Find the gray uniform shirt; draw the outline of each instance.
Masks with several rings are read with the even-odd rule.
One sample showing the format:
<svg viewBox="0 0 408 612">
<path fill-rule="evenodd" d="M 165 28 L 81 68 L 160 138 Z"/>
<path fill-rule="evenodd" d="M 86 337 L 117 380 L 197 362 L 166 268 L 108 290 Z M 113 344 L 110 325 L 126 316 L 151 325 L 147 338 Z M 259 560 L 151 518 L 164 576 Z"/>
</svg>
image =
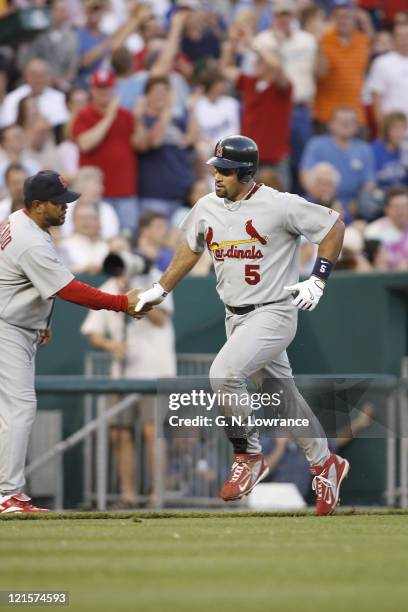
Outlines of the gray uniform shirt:
<svg viewBox="0 0 408 612">
<path fill-rule="evenodd" d="M 51 236 L 48 232 L 43 230 L 30 218 L 23 209 L 13 213 L 0 225 L 0 318 L 8 323 L 28 329 L 42 329 L 46 327 L 47 320 L 51 312 L 53 301 L 52 296 L 73 280 L 74 276 L 60 261 Z"/>
<path fill-rule="evenodd" d="M 338 219 L 338 213 L 322 206 L 310 203 L 297 195 L 280 192 L 262 185 L 256 186 L 249 198 L 236 203 L 217 197 L 214 191 L 198 201 L 181 225 L 190 248 L 196 252 L 203 252 L 206 247 L 212 256 L 217 280 L 217 290 L 222 301 L 229 306 L 243 306 L 293 298 L 283 288 L 299 281 L 299 251 L 301 234 L 318 245 Z"/>
</svg>

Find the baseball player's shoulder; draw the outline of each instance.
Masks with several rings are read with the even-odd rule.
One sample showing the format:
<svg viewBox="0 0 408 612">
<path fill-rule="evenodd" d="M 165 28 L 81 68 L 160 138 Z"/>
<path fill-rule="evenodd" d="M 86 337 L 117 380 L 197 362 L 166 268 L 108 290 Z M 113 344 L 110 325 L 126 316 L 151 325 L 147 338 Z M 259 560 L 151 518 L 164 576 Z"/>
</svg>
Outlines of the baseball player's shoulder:
<svg viewBox="0 0 408 612">
<path fill-rule="evenodd" d="M 42 231 L 37 225 L 30 217 L 25 207 L 10 214 L 8 218 L 12 227 L 17 231 L 20 230 L 28 232 L 36 231 L 41 232 Z"/>
<path fill-rule="evenodd" d="M 284 206 L 304 205 L 310 204 L 310 202 L 301 196 L 297 194 L 292 193 L 288 192 L 276 192 L 276 190 L 272 190 L 277 194 L 276 199 Z"/>
<path fill-rule="evenodd" d="M 340 215 L 336 211 L 328 207 L 318 204 L 299 195 L 290 193 L 282 193 L 281 203 L 284 203 L 285 208 L 288 212 L 293 211 L 293 213 L 299 212 L 307 214 L 323 216 L 326 215 L 336 218 Z"/>
<path fill-rule="evenodd" d="M 26 244 L 30 243 L 34 236 L 40 238 L 44 233 L 34 221 L 29 216 L 24 208 L 10 214 L 8 218 L 13 236 L 13 238 L 24 238 Z"/>
<path fill-rule="evenodd" d="M 47 247 L 54 250 L 52 238 L 48 233 L 44 231 L 30 218 L 24 208 L 13 213 L 8 217 L 8 221 L 10 228 L 11 239 L 8 250 L 9 254 L 13 253 L 14 257 L 18 258 L 28 250 L 37 247 Z"/>
<path fill-rule="evenodd" d="M 267 188 L 272 196 L 275 220 L 277 217 L 282 219 L 286 224 L 286 220 L 290 217 L 294 218 L 298 216 L 306 218 L 313 218 L 317 220 L 320 220 L 327 216 L 336 219 L 340 215 L 332 209 L 312 202 L 296 194 L 285 192 L 279 192 L 271 188 Z"/>
<path fill-rule="evenodd" d="M 213 191 L 200 198 L 195 205 L 195 207 L 200 207 L 198 208 L 204 209 L 209 206 L 212 207 L 216 204 L 222 206 L 223 204 L 223 199 L 218 197 L 215 192 L 216 191 Z"/>
<path fill-rule="evenodd" d="M 199 218 L 205 218 L 207 214 L 213 214 L 217 208 L 223 208 L 223 204 L 224 200 L 216 196 L 215 192 L 210 192 L 201 198 L 195 203 L 188 216 L 196 220 Z"/>
<path fill-rule="evenodd" d="M 283 211 L 289 206 L 293 205 L 301 201 L 307 202 L 297 195 L 287 192 L 282 192 L 262 184 L 257 193 L 262 200 L 266 199 L 273 204 L 275 210 L 280 209 Z"/>
<path fill-rule="evenodd" d="M 254 198 L 256 196 L 271 198 L 275 199 L 279 198 L 283 195 L 285 195 L 283 193 L 277 190 L 262 183 L 261 184 L 257 184 L 257 188 L 254 194 Z"/>
</svg>

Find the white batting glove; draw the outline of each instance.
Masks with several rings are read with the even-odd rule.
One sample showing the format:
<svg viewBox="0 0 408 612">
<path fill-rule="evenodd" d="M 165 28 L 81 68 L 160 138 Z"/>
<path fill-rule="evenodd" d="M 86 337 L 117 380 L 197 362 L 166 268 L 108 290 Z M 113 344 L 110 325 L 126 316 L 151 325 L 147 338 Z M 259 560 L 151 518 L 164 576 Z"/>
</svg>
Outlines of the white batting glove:
<svg viewBox="0 0 408 612">
<path fill-rule="evenodd" d="M 310 278 L 305 281 L 296 283 L 296 284 L 289 286 L 285 286 L 284 289 L 291 292 L 298 292 L 293 301 L 292 302 L 298 309 L 311 311 L 314 310 L 323 294 L 325 283 L 322 279 L 312 275 Z"/>
<path fill-rule="evenodd" d="M 169 294 L 164 289 L 159 283 L 155 283 L 152 288 L 140 294 L 138 303 L 135 308 L 135 312 L 140 312 L 146 304 L 152 305 L 157 305 L 161 303 L 165 298 Z"/>
</svg>

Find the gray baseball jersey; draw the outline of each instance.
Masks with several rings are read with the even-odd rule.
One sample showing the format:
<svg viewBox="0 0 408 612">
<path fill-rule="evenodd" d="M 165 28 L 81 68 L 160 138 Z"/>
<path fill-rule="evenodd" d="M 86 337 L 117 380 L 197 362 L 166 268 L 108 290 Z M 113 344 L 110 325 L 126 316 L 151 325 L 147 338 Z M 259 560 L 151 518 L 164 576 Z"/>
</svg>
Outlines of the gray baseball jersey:
<svg viewBox="0 0 408 612">
<path fill-rule="evenodd" d="M 70 282 L 74 277 L 70 271 L 61 263 L 55 248 L 51 235 L 39 227 L 23 209 L 11 214 L 0 227 L 0 319 L 13 325 L 35 330 L 43 329 L 51 312 L 53 301 L 51 297 Z"/>
<path fill-rule="evenodd" d="M 217 197 L 214 191 L 199 200 L 181 225 L 190 248 L 196 252 L 202 252 L 207 248 L 213 259 L 217 281 L 217 290 L 222 301 L 231 306 L 243 306 L 292 299 L 284 287 L 299 281 L 299 251 L 301 234 L 318 245 L 340 216 L 335 211 L 309 202 L 297 195 L 282 193 L 263 185 L 257 185 L 248 198 L 236 203 Z"/>
</svg>

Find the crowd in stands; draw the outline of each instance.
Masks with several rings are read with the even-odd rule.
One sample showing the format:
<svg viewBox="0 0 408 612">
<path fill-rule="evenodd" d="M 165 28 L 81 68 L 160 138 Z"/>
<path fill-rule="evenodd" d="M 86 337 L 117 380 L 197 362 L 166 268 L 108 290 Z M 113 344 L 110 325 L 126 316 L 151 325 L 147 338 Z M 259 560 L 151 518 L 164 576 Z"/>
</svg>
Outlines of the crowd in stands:
<svg viewBox="0 0 408 612">
<path fill-rule="evenodd" d="M 260 149 L 260 168 L 257 180 L 279 190 L 288 190 L 339 211 L 347 226 L 345 244 L 338 268 L 358 271 L 408 270 L 408 8 L 404 0 L 219 0 L 69 0 L 13 0 L 0 2 L 0 221 L 23 205 L 22 186 L 25 177 L 44 168 L 58 171 L 82 193 L 57 239 L 64 260 L 74 272 L 99 272 L 111 240 L 120 235 L 134 248 L 142 216 L 152 211 L 165 217 L 169 230 L 163 237 L 163 248 L 173 249 L 179 239 L 178 224 L 199 197 L 212 189 L 212 175 L 205 163 L 219 138 L 238 132 L 254 138 Z M 14 15 L 32 9 L 44 12 L 50 25 L 34 35 L 17 37 L 13 44 L 3 44 L 1 38 Z M 302 273 L 309 272 L 316 250 L 306 240 L 302 248 Z M 211 262 L 206 260 L 194 272 L 201 275 L 211 272 Z"/>
</svg>

